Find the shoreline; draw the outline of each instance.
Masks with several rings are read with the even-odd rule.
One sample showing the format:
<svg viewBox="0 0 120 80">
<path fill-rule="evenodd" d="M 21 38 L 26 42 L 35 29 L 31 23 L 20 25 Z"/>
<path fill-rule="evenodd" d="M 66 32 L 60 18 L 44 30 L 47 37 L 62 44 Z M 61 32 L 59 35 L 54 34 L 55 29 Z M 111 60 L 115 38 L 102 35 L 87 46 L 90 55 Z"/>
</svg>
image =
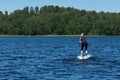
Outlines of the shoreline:
<svg viewBox="0 0 120 80">
<path fill-rule="evenodd" d="M 30 37 L 35 36 L 47 36 L 45 37 L 49 36 L 48 37 L 61 36 L 81 36 L 79 35 L 0 35 L 0 37 L 11 37 L 9 36 L 14 37 L 18 37 L 16 36 L 21 37 L 29 37 L 32 36 Z M 88 36 L 93 36 L 97 37 L 102 36 L 120 36 L 120 35 L 85 35 Z"/>
</svg>

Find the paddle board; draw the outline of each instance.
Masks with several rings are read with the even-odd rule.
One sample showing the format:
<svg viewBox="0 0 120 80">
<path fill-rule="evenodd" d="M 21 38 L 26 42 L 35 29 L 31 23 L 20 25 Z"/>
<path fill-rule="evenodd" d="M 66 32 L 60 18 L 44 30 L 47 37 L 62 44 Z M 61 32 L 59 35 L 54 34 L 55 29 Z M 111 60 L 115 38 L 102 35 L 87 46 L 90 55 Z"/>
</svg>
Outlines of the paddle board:
<svg viewBox="0 0 120 80">
<path fill-rule="evenodd" d="M 93 56 L 89 54 L 85 56 L 80 57 L 82 56 L 79 55 L 79 56 L 76 57 L 81 60 L 84 59 L 88 59 Z"/>
</svg>

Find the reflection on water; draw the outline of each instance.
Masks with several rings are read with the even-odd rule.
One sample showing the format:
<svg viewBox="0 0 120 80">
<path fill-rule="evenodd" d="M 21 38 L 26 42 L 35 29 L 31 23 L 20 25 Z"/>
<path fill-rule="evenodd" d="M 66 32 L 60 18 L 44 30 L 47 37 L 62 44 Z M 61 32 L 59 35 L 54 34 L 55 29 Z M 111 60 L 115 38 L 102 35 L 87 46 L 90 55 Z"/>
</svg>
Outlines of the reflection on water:
<svg viewBox="0 0 120 80">
<path fill-rule="evenodd" d="M 77 36 L 71 36 L 69 37 L 65 36 L 59 37 L 55 36 L 57 37 L 0 37 L 0 80 L 99 80 L 103 79 L 108 80 L 119 80 L 120 78 L 120 51 L 119 49 L 120 45 L 120 37 L 87 37 L 87 38 L 89 45 L 89 53 L 93 55 L 93 57 L 87 60 L 80 60 L 76 58 L 79 54 L 79 47 L 78 43 L 79 37 Z"/>
</svg>

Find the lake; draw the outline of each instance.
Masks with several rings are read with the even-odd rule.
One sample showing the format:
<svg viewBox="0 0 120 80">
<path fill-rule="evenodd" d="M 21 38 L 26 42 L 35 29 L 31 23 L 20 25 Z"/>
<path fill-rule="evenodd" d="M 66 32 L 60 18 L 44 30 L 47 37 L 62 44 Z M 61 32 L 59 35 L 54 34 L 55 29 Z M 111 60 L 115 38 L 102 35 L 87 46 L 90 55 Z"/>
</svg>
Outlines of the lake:
<svg viewBox="0 0 120 80">
<path fill-rule="evenodd" d="M 25 37 L 16 37 L 18 36 L 13 37 L 9 36 L 9 37 L 2 36 L 1 38 L 0 36 L 0 80 L 119 80 L 120 78 L 120 37 L 118 36 L 98 36 L 100 37 L 94 36 L 87 36 L 89 55 L 90 53 L 93 57 L 89 59 L 85 60 L 80 60 L 76 58 L 78 57 L 80 48 L 78 44 L 79 36 L 37 36 L 29 37 L 31 36 Z"/>
</svg>

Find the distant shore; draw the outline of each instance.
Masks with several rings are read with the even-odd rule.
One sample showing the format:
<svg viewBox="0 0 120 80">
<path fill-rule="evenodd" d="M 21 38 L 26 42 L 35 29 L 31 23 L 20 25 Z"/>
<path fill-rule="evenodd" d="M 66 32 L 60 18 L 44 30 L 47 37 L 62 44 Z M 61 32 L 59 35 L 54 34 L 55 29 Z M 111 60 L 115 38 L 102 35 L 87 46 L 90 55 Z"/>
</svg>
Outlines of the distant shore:
<svg viewBox="0 0 120 80">
<path fill-rule="evenodd" d="M 10 37 L 18 36 L 22 37 L 23 36 L 27 36 L 25 37 L 30 36 L 52 36 L 50 37 L 54 36 L 52 37 L 57 36 L 81 36 L 79 35 L 0 35 L 0 37 L 7 37 L 12 36 Z M 120 35 L 85 35 L 88 36 L 120 36 Z"/>
</svg>

